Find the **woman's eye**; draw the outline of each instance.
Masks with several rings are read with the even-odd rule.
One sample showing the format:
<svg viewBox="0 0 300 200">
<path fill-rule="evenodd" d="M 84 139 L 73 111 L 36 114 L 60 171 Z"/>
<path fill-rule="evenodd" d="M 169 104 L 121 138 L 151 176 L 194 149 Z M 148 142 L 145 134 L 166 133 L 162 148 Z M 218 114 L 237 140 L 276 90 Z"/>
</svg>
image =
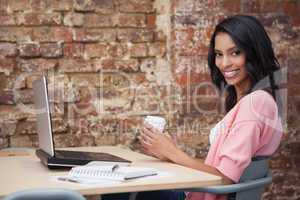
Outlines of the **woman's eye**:
<svg viewBox="0 0 300 200">
<path fill-rule="evenodd" d="M 215 56 L 217 57 L 221 57 L 223 55 L 221 53 L 215 52 Z"/>
<path fill-rule="evenodd" d="M 242 52 L 239 50 L 235 50 L 237 51 L 233 51 L 232 54 L 233 55 L 235 56 L 240 54 Z"/>
</svg>

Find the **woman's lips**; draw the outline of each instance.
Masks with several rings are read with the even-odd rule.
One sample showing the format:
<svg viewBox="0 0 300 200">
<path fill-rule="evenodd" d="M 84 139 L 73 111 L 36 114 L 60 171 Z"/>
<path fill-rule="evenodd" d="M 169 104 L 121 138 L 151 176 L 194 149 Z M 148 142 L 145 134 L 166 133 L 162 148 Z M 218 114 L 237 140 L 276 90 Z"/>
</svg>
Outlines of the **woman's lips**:
<svg viewBox="0 0 300 200">
<path fill-rule="evenodd" d="M 234 70 L 226 71 L 224 71 L 224 77 L 227 78 L 233 78 L 238 74 L 240 70 L 238 69 Z"/>
</svg>

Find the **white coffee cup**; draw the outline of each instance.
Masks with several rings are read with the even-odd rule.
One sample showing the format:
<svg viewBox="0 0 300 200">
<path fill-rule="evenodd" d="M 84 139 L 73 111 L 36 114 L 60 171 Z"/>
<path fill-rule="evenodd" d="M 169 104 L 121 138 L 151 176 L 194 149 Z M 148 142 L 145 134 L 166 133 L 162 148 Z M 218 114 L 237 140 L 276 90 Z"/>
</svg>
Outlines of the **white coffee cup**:
<svg viewBox="0 0 300 200">
<path fill-rule="evenodd" d="M 144 123 L 145 121 L 148 125 L 149 124 L 161 132 L 163 132 L 166 124 L 166 120 L 162 117 L 154 116 L 148 116 L 144 119 Z"/>
</svg>

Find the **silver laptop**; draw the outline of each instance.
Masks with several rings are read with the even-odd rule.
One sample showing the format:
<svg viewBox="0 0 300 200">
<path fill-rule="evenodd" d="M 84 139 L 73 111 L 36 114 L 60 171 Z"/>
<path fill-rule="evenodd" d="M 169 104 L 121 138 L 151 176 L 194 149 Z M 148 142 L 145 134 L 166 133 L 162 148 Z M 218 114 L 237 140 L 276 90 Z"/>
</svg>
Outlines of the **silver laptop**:
<svg viewBox="0 0 300 200">
<path fill-rule="evenodd" d="M 37 112 L 37 128 L 39 145 L 39 149 L 36 150 L 36 154 L 44 165 L 48 166 L 49 169 L 56 168 L 67 168 L 80 165 L 84 165 L 91 161 L 100 161 L 106 164 L 121 164 L 127 165 L 131 163 L 131 161 L 106 153 L 73 151 L 55 150 L 55 148 L 52 129 L 51 116 L 49 105 L 48 91 L 47 86 L 47 81 L 45 76 L 41 76 L 43 77 L 33 82 L 34 98 L 34 102 L 35 108 Z"/>
</svg>

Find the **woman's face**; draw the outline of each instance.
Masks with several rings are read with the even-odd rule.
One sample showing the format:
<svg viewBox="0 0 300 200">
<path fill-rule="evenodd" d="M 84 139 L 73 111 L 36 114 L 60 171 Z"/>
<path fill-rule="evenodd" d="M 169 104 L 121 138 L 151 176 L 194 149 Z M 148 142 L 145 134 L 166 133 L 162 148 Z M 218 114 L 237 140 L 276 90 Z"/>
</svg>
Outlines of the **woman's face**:
<svg viewBox="0 0 300 200">
<path fill-rule="evenodd" d="M 240 88 L 244 88 L 246 90 L 245 86 L 249 86 L 248 84 L 250 83 L 250 79 L 246 70 L 246 57 L 245 52 L 239 49 L 235 44 L 229 34 L 222 32 L 221 32 L 216 35 L 215 40 L 215 54 L 216 56 L 215 61 L 216 65 L 219 69 L 223 75 L 228 85 L 233 85 L 236 89 Z"/>
</svg>

